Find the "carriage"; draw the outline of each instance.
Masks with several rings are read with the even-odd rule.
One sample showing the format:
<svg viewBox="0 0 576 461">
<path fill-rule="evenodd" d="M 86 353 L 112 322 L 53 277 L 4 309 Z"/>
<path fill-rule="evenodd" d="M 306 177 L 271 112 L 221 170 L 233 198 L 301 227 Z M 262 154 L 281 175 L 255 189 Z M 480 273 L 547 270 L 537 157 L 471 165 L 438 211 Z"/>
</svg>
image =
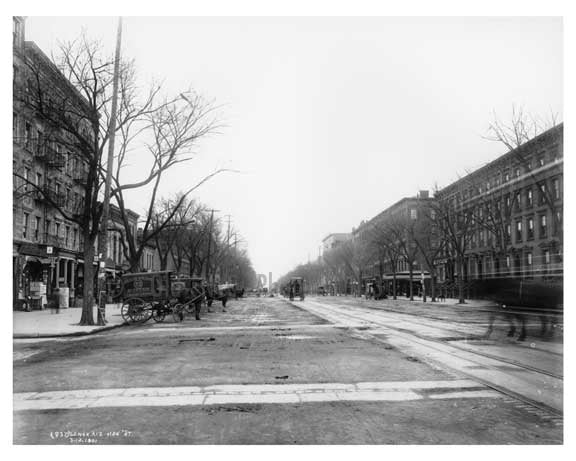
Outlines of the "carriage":
<svg viewBox="0 0 576 461">
<path fill-rule="evenodd" d="M 289 299 L 292 301 L 295 297 L 299 297 L 302 302 L 304 299 L 304 279 L 301 277 L 291 277 L 288 285 Z"/>
<path fill-rule="evenodd" d="M 176 322 L 180 322 L 184 319 L 185 313 L 195 313 L 196 319 L 199 320 L 201 307 L 206 298 L 202 279 L 189 277 L 179 278 L 171 271 L 159 271 L 157 272 L 129 273 L 121 276 L 121 298 L 122 302 L 121 315 L 125 322 L 132 323 L 143 323 L 152 318 L 157 322 L 161 322 L 170 314 Z"/>
</svg>

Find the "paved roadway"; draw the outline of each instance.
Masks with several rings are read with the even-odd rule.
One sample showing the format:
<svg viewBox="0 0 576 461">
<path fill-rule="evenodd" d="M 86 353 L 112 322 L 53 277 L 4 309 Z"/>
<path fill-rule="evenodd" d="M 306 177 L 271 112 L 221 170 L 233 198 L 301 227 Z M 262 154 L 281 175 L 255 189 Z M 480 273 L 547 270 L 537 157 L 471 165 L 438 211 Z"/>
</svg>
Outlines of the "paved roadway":
<svg viewBox="0 0 576 461">
<path fill-rule="evenodd" d="M 453 444 L 560 444 L 563 439 L 562 416 L 554 407 L 561 406 L 561 399 L 533 402 L 531 391 L 545 375 L 547 392 L 562 383 L 560 368 L 552 362 L 562 355 L 557 343 L 519 346 L 502 341 L 470 340 L 484 328 L 474 313 L 463 317 L 441 308 L 424 320 L 404 312 L 394 312 L 393 303 L 377 303 L 392 310 L 374 309 L 375 305 L 337 298 L 318 298 L 292 303 L 276 298 L 251 298 L 229 302 L 227 312 L 208 313 L 201 322 L 186 319 L 183 323 L 144 324 L 89 337 L 51 340 L 14 340 L 14 442 L 18 444 Z M 513 346 L 515 363 L 493 362 Z M 529 362 L 536 366 L 529 370 L 521 366 Z M 549 374 L 539 372 L 546 362 Z M 498 386 L 489 380 L 500 380 Z"/>
</svg>

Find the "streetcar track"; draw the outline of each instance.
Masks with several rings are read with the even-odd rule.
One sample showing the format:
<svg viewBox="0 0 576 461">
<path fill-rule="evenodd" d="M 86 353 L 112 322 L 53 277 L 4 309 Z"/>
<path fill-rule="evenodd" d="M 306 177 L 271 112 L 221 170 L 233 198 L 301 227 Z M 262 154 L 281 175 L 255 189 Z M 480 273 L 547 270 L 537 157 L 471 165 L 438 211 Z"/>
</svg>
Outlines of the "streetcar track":
<svg viewBox="0 0 576 461">
<path fill-rule="evenodd" d="M 529 313 L 511 308 L 504 310 L 495 306 L 491 308 L 480 307 L 473 310 L 467 310 L 467 313 L 474 315 L 475 314 L 519 314 L 533 316 L 538 316 L 542 314 L 555 318 L 559 315 L 554 309 L 542 309 L 538 311 L 529 312 Z M 357 306 L 351 303 L 345 302 L 343 304 L 349 307 L 369 309 L 371 310 L 389 312 L 397 314 L 415 317 L 422 317 L 439 321 L 452 321 L 452 318 L 439 317 L 420 312 L 416 313 L 402 311 L 391 308 L 371 306 L 372 305 L 363 305 Z M 474 321 L 476 320 L 458 320 L 458 322 L 464 325 L 481 325 L 486 322 L 482 320 Z"/>
<path fill-rule="evenodd" d="M 558 374 L 527 365 L 517 361 L 510 359 L 503 358 L 499 356 L 466 348 L 456 344 L 454 342 L 422 335 L 413 331 L 398 327 L 388 325 L 372 319 L 368 321 L 383 327 L 391 329 L 420 338 L 420 339 L 440 343 L 468 353 L 472 353 L 481 356 L 512 365 L 531 371 L 550 376 L 551 377 L 562 380 L 563 379 L 563 375 Z M 341 314 L 344 315 L 355 320 L 365 320 L 367 319 L 345 312 Z M 454 331 L 441 327 L 434 327 L 440 330 L 449 331 Z M 330 309 L 321 304 L 312 302 L 326 309 Z M 412 321 L 407 322 L 419 325 L 418 322 Z M 463 337 L 462 340 L 469 340 L 469 337 Z M 475 339 L 482 339 L 482 337 L 476 337 Z"/>
<path fill-rule="evenodd" d="M 345 317 L 357 321 L 359 320 L 373 324 L 377 326 L 396 331 L 406 336 L 410 336 L 433 344 L 419 344 L 441 353 L 448 353 L 432 346 L 435 343 L 442 346 L 462 351 L 472 355 L 487 358 L 496 362 L 511 364 L 519 369 L 548 376 L 554 379 L 562 381 L 563 377 L 559 375 L 511 360 L 507 360 L 497 356 L 467 349 L 446 341 L 439 339 L 426 337 L 414 332 L 385 324 L 380 320 L 375 320 L 372 318 L 363 318 L 357 314 L 352 314 L 348 312 L 341 312 L 337 306 L 328 306 L 312 301 L 313 307 L 319 310 L 319 315 L 327 315 L 326 319 L 332 321 L 327 317 Z M 459 368 L 457 372 L 475 380 L 486 386 L 511 398 L 524 403 L 541 411 L 551 414 L 556 418 L 563 418 L 563 411 L 541 402 L 537 401 L 519 393 L 498 385 Z M 358 337 L 362 337 L 382 343 L 388 343 L 383 339 L 379 338 L 364 328 L 360 331 L 358 328 L 350 328 L 356 332 Z M 496 365 L 479 364 L 482 368 L 500 372 Z M 466 360 L 474 362 L 471 358 Z"/>
</svg>

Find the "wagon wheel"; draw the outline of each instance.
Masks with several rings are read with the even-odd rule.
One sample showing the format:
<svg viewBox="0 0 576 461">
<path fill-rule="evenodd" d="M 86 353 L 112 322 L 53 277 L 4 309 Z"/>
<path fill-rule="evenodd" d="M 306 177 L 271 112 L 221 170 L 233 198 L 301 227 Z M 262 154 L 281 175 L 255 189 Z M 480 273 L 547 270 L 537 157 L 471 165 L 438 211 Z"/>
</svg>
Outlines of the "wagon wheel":
<svg viewBox="0 0 576 461">
<path fill-rule="evenodd" d="M 150 319 L 152 315 L 152 308 L 151 304 L 147 303 L 143 303 L 133 306 L 129 311 L 129 315 L 133 322 L 138 323 L 143 323 Z"/>
<path fill-rule="evenodd" d="M 121 315 L 124 321 L 128 323 L 134 320 L 131 314 L 145 304 L 143 300 L 138 298 L 133 298 L 125 301 L 121 308 Z"/>
<path fill-rule="evenodd" d="M 155 322 L 160 323 L 158 322 L 163 322 L 166 316 L 166 309 L 164 305 L 160 303 L 155 305 L 152 308 L 152 317 Z"/>
<path fill-rule="evenodd" d="M 173 319 L 176 323 L 180 323 L 184 320 L 185 312 L 185 306 L 182 304 L 176 304 L 173 308 L 172 312 L 173 318 Z"/>
</svg>

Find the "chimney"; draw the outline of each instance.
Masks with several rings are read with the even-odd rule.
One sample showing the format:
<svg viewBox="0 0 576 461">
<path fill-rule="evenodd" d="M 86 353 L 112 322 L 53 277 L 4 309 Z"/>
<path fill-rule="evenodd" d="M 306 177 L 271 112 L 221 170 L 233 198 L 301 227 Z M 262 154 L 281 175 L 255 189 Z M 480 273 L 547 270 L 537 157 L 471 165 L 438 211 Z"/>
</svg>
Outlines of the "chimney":
<svg viewBox="0 0 576 461">
<path fill-rule="evenodd" d="M 426 190 L 423 190 L 419 191 L 417 198 L 422 199 L 428 199 L 429 197 L 429 192 Z"/>
</svg>

